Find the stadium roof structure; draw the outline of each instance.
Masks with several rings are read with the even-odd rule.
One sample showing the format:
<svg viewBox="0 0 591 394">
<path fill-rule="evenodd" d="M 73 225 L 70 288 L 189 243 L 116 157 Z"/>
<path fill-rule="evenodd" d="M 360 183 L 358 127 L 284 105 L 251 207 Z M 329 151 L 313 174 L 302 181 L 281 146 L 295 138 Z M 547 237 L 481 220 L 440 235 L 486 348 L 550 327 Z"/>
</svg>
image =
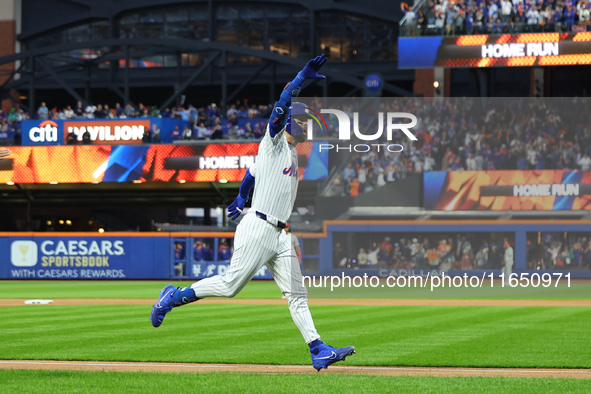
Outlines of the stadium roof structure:
<svg viewBox="0 0 591 394">
<path fill-rule="evenodd" d="M 248 85 L 256 84 L 269 84 L 269 102 L 273 102 L 277 87 L 287 80 L 305 64 L 306 59 L 278 53 L 269 47 L 270 33 L 265 29 L 265 49 L 256 49 L 252 46 L 222 42 L 218 33 L 218 14 L 225 7 L 243 7 L 251 5 L 271 10 L 275 7 L 290 7 L 304 10 L 307 16 L 310 57 L 316 55 L 319 50 L 319 21 L 321 12 L 332 12 L 365 18 L 365 27 L 371 21 L 380 20 L 397 28 L 401 13 L 398 2 L 347 0 L 261 1 L 257 2 L 134 0 L 122 1 L 62 0 L 28 0 L 23 2 L 22 21 L 17 38 L 24 50 L 12 55 L 0 58 L 0 65 L 15 62 L 15 71 L 0 87 L 1 98 L 15 101 L 26 109 L 36 106 L 40 90 L 59 90 L 67 92 L 72 98 L 85 104 L 92 100 L 96 89 L 107 90 L 124 103 L 134 104 L 130 90 L 138 88 L 170 89 L 159 96 L 165 99 L 157 105 L 164 108 L 174 102 L 190 88 L 207 86 L 220 88 L 221 98 L 209 100 L 226 103 L 237 97 Z M 364 79 L 368 71 L 384 75 L 384 95 L 413 96 L 408 87 L 414 79 L 413 70 L 397 70 L 395 57 L 387 61 L 359 61 L 353 62 L 333 61 L 323 70 L 329 80 L 320 84 L 324 96 L 328 96 L 330 83 L 338 83 L 348 88 L 344 96 L 358 93 L 364 89 Z M 163 36 L 157 38 L 134 33 L 127 37 L 120 36 L 119 29 L 122 18 L 151 12 L 165 13 L 172 9 L 184 12 L 182 7 L 204 7 L 208 32 L 198 39 Z M 92 28 L 88 36 L 76 36 L 76 26 L 101 23 L 101 36 L 94 36 Z M 167 56 L 178 60 L 175 67 L 143 60 L 155 56 Z M 188 54 L 198 54 L 200 61 L 193 67 L 180 66 L 180 58 Z M 27 102 L 21 101 L 11 95 L 11 89 L 28 93 Z M 233 64 L 227 60 L 233 56 L 257 60 L 253 62 Z M 69 39 L 59 38 L 61 33 L 67 30 Z M 165 23 L 148 18 L 151 24 Z M 395 36 L 390 45 L 395 48 Z M 171 27 L 177 22 L 167 22 Z M 242 23 L 239 15 L 237 24 Z"/>
</svg>

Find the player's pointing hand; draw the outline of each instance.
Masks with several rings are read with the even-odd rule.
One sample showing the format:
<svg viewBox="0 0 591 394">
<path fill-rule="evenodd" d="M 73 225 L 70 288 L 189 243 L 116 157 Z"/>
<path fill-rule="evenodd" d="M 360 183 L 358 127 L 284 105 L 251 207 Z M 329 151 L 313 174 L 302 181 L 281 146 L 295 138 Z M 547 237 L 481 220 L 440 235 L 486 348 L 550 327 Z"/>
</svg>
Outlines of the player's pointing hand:
<svg viewBox="0 0 591 394">
<path fill-rule="evenodd" d="M 313 59 L 308 62 L 304 68 L 300 71 L 299 75 L 304 79 L 323 79 L 327 78 L 323 75 L 317 73 L 326 62 L 328 58 L 323 54 Z"/>
</svg>

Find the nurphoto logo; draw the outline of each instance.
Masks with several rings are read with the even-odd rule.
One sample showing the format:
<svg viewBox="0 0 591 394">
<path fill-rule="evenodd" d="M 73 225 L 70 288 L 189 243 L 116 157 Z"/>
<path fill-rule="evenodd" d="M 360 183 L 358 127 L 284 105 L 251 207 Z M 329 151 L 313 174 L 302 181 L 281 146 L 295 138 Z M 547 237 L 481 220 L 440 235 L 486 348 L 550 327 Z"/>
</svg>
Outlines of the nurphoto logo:
<svg viewBox="0 0 591 394">
<path fill-rule="evenodd" d="M 418 119 L 414 114 L 407 112 L 397 112 L 385 110 L 380 111 L 375 109 L 380 108 L 380 101 L 360 101 L 353 99 L 331 106 L 329 102 L 317 111 L 306 105 L 306 113 L 312 118 L 308 122 L 308 140 L 314 139 L 313 123 L 319 126 L 320 130 L 329 131 L 328 122 L 338 131 L 338 140 L 349 144 L 321 143 L 319 147 L 320 151 L 330 151 L 369 152 L 370 150 L 385 151 L 396 153 L 402 152 L 405 148 L 401 143 L 401 137 L 411 142 L 419 140 L 411 129 L 418 124 Z M 361 108 L 352 112 L 351 108 Z M 352 143 L 355 139 L 360 143 Z M 394 106 L 386 106 L 390 108 Z"/>
</svg>

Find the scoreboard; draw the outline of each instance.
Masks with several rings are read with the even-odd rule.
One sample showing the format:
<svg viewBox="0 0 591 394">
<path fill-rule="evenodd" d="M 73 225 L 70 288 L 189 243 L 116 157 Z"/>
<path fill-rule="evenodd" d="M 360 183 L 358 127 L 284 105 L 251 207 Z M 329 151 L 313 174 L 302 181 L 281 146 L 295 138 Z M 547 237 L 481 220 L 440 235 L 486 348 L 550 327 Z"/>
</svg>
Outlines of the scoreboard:
<svg viewBox="0 0 591 394">
<path fill-rule="evenodd" d="M 466 67 L 494 67 L 584 65 L 591 64 L 591 32 L 561 33 L 531 33 L 492 35 L 469 35 L 454 37 L 430 36 L 398 38 L 399 68 Z"/>
</svg>

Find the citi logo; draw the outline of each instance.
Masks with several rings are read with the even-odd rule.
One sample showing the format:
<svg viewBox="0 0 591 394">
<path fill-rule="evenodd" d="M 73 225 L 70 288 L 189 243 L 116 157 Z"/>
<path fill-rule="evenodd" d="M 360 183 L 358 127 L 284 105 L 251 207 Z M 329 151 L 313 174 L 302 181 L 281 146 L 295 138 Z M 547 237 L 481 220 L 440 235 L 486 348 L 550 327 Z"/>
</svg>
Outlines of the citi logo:
<svg viewBox="0 0 591 394">
<path fill-rule="evenodd" d="M 34 127 L 29 130 L 29 137 L 32 142 L 58 142 L 58 127 L 57 123 L 51 120 L 47 120 L 41 123 L 40 123 L 39 127 Z"/>
</svg>

